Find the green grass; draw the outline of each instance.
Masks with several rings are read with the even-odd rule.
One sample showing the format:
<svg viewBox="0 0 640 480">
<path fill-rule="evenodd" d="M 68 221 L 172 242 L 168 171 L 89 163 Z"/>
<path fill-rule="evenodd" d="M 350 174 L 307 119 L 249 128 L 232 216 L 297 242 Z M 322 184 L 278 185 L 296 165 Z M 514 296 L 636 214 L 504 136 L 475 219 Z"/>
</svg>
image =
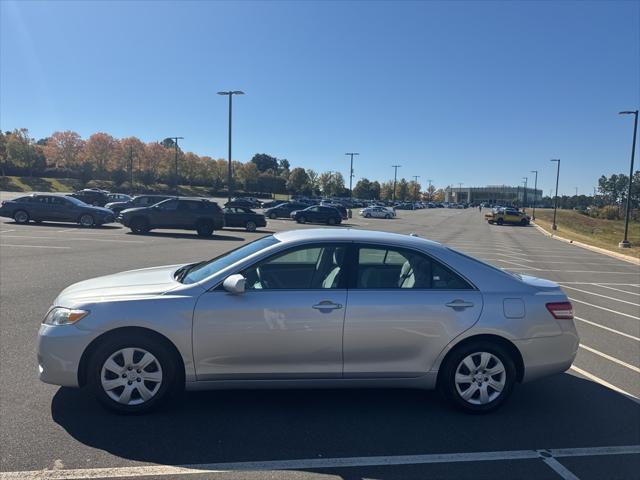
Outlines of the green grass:
<svg viewBox="0 0 640 480">
<path fill-rule="evenodd" d="M 589 217 L 572 210 L 558 210 L 556 222 L 558 228 L 556 232 L 558 236 L 621 253 L 640 258 L 640 222 L 630 222 L 628 238 L 632 245 L 631 249 L 619 249 L 618 244 L 624 237 L 624 220 L 607 220 Z M 550 233 L 553 219 L 553 209 L 536 209 L 536 218 L 535 222 Z"/>
</svg>

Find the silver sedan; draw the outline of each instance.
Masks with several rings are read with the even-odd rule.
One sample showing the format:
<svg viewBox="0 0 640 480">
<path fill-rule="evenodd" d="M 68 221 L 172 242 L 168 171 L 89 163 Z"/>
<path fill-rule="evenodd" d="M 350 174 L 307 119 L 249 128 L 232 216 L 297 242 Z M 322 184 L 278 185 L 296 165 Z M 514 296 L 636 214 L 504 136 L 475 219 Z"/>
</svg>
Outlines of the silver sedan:
<svg viewBox="0 0 640 480">
<path fill-rule="evenodd" d="M 183 389 L 335 387 L 388 387 L 439 388 L 452 404 L 469 412 L 487 412 L 503 404 L 516 384 L 568 370 L 575 357 L 579 341 L 573 320 L 572 305 L 556 283 L 534 277 L 511 274 L 437 243 L 409 235 L 347 229 L 308 229 L 269 235 L 206 262 L 135 270 L 76 283 L 62 291 L 46 314 L 39 332 L 38 361 L 41 381 L 69 387 L 86 386 L 106 407 L 120 412 L 137 413 L 148 411 Z"/>
</svg>

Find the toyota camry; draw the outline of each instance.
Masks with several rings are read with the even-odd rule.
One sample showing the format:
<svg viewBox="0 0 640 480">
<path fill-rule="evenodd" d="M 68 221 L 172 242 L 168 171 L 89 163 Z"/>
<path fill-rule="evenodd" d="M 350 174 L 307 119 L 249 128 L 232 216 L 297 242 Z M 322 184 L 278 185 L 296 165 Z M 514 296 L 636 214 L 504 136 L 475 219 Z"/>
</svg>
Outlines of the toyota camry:
<svg viewBox="0 0 640 480">
<path fill-rule="evenodd" d="M 266 236 L 215 258 L 197 263 L 147 268 L 81 281 L 62 291 L 44 317 L 39 333 L 38 360 L 41 381 L 69 387 L 85 387 L 107 408 L 126 413 L 142 413 L 155 407 L 183 389 L 387 387 L 438 388 L 453 405 L 469 412 L 488 412 L 502 405 L 517 384 L 568 370 L 579 346 L 570 302 L 556 283 L 539 278 L 508 273 L 436 242 L 409 235 L 336 228 L 298 230 Z"/>
</svg>

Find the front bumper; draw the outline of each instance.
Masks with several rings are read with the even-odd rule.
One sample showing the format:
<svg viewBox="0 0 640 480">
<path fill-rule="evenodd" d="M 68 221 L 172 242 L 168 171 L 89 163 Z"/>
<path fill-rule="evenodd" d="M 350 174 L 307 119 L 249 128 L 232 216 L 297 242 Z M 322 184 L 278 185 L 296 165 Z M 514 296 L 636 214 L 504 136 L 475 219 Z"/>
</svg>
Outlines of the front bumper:
<svg viewBox="0 0 640 480">
<path fill-rule="evenodd" d="M 43 382 L 62 386 L 73 387 L 79 387 L 78 371 L 83 352 L 93 339 L 91 334 L 72 325 L 51 326 L 42 324 L 38 334 L 38 342 L 37 355 L 39 370 L 39 379 Z"/>
</svg>

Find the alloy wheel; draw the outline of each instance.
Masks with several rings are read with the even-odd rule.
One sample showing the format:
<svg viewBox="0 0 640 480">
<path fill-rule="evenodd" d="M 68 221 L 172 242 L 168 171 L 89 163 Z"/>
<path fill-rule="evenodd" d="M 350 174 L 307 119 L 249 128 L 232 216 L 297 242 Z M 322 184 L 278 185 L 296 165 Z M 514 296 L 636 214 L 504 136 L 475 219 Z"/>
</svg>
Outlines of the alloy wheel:
<svg viewBox="0 0 640 480">
<path fill-rule="evenodd" d="M 455 387 L 458 393 L 463 400 L 473 405 L 485 405 L 497 399 L 501 394 L 505 387 L 507 376 L 505 367 L 501 360 L 494 354 L 486 352 L 475 352 L 464 357 L 455 370 Z"/>
<path fill-rule="evenodd" d="M 127 347 L 118 350 L 108 357 L 101 368 L 100 379 L 101 385 L 106 394 L 117 403 L 125 405 L 139 405 L 145 403 L 157 393 L 162 385 L 163 375 L 160 363 L 153 354 L 141 348 Z"/>
</svg>

